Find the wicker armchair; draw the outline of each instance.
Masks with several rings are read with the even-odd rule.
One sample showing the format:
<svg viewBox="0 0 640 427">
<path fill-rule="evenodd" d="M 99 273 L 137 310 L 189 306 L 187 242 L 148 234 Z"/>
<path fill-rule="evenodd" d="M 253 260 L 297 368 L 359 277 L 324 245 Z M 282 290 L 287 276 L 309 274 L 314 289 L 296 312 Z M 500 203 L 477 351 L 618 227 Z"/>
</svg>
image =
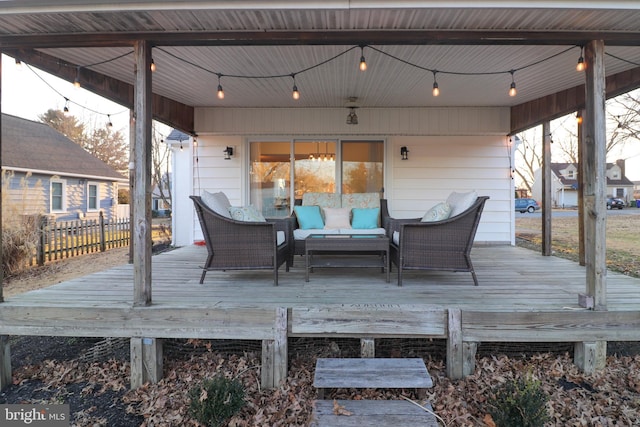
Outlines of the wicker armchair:
<svg viewBox="0 0 640 427">
<path fill-rule="evenodd" d="M 472 206 L 460 214 L 442 221 L 430 222 L 420 222 L 420 218 L 412 219 L 390 219 L 389 224 L 391 262 L 398 267 L 398 286 L 402 285 L 403 270 L 441 270 L 471 272 L 474 284 L 478 286 L 478 281 L 471 261 L 470 254 L 478 225 L 485 202 L 489 197 L 481 196 L 476 199 Z"/>
<path fill-rule="evenodd" d="M 200 196 L 190 196 L 194 203 L 204 237 L 208 253 L 200 281 L 202 285 L 207 271 L 220 270 L 273 270 L 274 287 L 278 285 L 278 270 L 281 265 L 286 262 L 286 271 L 288 271 L 292 261 L 291 249 L 293 238 L 289 218 L 264 222 L 246 222 L 230 219 L 218 214 L 205 205 Z M 284 231 L 286 240 L 278 246 L 277 241 L 277 231 Z"/>
</svg>

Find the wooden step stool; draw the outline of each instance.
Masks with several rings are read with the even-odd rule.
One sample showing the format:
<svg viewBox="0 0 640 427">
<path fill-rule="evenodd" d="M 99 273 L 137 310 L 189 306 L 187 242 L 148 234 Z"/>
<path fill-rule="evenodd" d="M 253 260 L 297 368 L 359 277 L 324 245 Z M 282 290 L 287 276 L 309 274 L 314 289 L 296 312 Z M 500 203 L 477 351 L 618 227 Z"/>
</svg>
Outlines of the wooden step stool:
<svg viewBox="0 0 640 427">
<path fill-rule="evenodd" d="M 314 381 L 314 385 L 318 390 L 318 398 L 323 399 L 325 388 L 417 388 L 420 396 L 424 397 L 427 388 L 431 388 L 433 384 L 423 360 L 419 358 L 354 358 L 350 359 L 332 358 L 317 359 Z M 337 402 L 353 415 L 335 415 L 333 409 L 333 402 L 329 400 L 317 400 L 315 409 L 313 426 L 320 427 L 329 426 L 333 427 L 342 426 L 418 426 L 437 427 L 437 422 L 434 416 L 408 401 L 394 400 L 361 400 L 357 401 L 347 400 Z M 428 403 L 427 408 L 432 409 Z"/>
</svg>

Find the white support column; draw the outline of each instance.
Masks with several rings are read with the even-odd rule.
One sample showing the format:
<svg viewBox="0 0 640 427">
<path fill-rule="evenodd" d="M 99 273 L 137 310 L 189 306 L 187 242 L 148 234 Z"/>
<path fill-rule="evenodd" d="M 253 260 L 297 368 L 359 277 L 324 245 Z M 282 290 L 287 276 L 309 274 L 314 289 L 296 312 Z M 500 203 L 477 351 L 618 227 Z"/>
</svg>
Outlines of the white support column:
<svg viewBox="0 0 640 427">
<path fill-rule="evenodd" d="M 134 281 L 134 306 L 150 306 L 152 300 L 151 271 L 152 241 L 151 197 L 152 117 L 151 64 L 151 44 L 146 41 L 136 41 L 134 46 L 135 64 L 135 138 L 133 151 L 134 155 L 134 191 L 131 195 L 131 205 L 133 209 L 133 218 L 131 242 L 133 246 Z"/>
</svg>

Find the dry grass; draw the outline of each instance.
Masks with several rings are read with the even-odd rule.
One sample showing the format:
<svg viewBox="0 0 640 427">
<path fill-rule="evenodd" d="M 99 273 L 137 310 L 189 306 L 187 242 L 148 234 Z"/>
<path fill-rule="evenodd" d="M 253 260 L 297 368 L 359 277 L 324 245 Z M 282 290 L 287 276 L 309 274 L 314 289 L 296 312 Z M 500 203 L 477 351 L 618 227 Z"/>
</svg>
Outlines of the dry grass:
<svg viewBox="0 0 640 427">
<path fill-rule="evenodd" d="M 640 215 L 609 215 L 607 219 L 607 265 L 610 270 L 640 278 Z M 579 257 L 578 249 L 579 245 L 578 234 L 578 216 L 572 217 L 553 217 L 551 226 L 552 238 L 552 248 L 554 255 L 577 261 Z M 526 218 L 516 218 L 516 236 L 518 240 L 518 245 L 540 248 L 541 242 L 541 217 L 536 217 Z"/>
</svg>

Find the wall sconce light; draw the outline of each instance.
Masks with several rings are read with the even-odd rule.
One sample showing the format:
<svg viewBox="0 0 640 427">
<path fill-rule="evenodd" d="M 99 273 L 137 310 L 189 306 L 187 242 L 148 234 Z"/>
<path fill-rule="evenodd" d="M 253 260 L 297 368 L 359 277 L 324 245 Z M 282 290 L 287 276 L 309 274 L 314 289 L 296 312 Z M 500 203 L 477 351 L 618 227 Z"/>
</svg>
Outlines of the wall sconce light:
<svg viewBox="0 0 640 427">
<path fill-rule="evenodd" d="M 409 151 L 407 147 L 406 146 L 402 146 L 400 149 L 401 157 L 402 160 L 408 160 L 408 153 Z"/>
<path fill-rule="evenodd" d="M 225 160 L 230 160 L 233 155 L 233 147 L 227 146 L 223 151 Z"/>
</svg>

